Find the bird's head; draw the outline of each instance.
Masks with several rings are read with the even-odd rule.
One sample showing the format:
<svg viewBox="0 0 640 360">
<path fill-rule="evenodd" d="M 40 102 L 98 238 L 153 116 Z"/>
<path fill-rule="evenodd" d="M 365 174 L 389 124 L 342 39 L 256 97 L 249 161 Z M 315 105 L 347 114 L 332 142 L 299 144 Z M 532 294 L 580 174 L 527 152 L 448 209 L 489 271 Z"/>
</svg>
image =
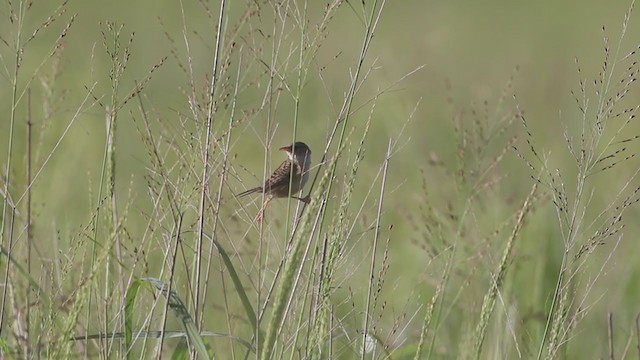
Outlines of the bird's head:
<svg viewBox="0 0 640 360">
<path fill-rule="evenodd" d="M 310 157 L 311 151 L 307 145 L 303 142 L 294 142 L 296 143 L 280 148 L 279 150 L 285 151 L 291 160 L 301 159 Z"/>
</svg>

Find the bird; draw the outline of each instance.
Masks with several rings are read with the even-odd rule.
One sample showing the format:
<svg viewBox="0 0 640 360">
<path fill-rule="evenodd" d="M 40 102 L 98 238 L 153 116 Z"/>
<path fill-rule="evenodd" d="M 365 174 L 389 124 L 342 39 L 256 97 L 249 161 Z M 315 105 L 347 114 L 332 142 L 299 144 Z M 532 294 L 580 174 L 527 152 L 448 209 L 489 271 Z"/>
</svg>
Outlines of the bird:
<svg viewBox="0 0 640 360">
<path fill-rule="evenodd" d="M 298 141 L 290 145 L 279 148 L 287 154 L 288 159 L 281 163 L 262 186 L 252 188 L 236 195 L 240 197 L 256 193 L 264 193 L 265 197 L 264 203 L 256 219 L 258 221 L 262 221 L 264 217 L 264 211 L 273 198 L 281 198 L 290 197 L 308 204 L 310 200 L 309 196 L 302 198 L 294 196 L 301 191 L 308 180 L 311 166 L 311 149 L 303 142 Z"/>
</svg>

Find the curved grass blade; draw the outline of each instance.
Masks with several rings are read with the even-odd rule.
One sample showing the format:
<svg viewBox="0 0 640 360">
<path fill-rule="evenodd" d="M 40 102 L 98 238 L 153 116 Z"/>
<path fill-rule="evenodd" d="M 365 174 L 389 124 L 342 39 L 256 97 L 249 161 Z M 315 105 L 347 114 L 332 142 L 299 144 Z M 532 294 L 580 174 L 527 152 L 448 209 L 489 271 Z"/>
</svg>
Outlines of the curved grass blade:
<svg viewBox="0 0 640 360">
<path fill-rule="evenodd" d="M 171 360 L 188 360 L 189 358 L 189 350 L 187 342 L 183 341 L 180 341 L 174 350 L 171 356 Z"/>
<path fill-rule="evenodd" d="M 209 359 L 207 349 L 201 336 L 194 322 L 185 305 L 180 298 L 175 290 L 169 291 L 169 286 L 159 279 L 146 277 L 148 278 L 141 278 L 140 280 L 147 282 L 154 286 L 157 289 L 167 298 L 169 306 L 181 322 L 187 335 L 190 345 L 194 347 L 201 359 Z"/>
<path fill-rule="evenodd" d="M 125 347 L 127 355 L 127 359 L 133 359 L 133 355 L 130 349 L 132 348 L 133 322 L 133 314 L 135 307 L 135 300 L 136 300 L 139 288 L 142 283 L 139 279 L 135 278 L 127 290 L 125 297 L 125 304 L 124 321 L 125 325 L 124 329 Z"/>
<path fill-rule="evenodd" d="M 218 241 L 212 237 L 206 234 L 203 234 L 212 241 L 219 253 L 228 271 L 238 295 L 246 313 L 248 319 L 253 329 L 254 336 L 260 332 L 259 338 L 263 339 L 262 333 L 257 324 L 257 319 L 253 308 L 245 291 L 241 281 L 227 253 Z"/>
<path fill-rule="evenodd" d="M 13 265 L 18 272 L 23 275 L 26 280 L 31 287 L 35 290 L 37 294 L 40 298 L 48 307 L 50 304 L 50 300 L 46 292 L 42 289 L 37 281 L 31 277 L 31 275 L 24 268 L 19 261 L 15 259 L 10 255 L 9 251 L 2 246 L 0 246 L 0 254 L 5 256 Z"/>
<path fill-rule="evenodd" d="M 139 332 L 132 332 L 130 336 L 137 338 L 159 338 L 164 333 L 164 337 L 169 339 L 187 337 L 187 333 L 183 331 L 141 331 Z M 221 337 L 228 338 L 237 342 L 247 348 L 251 352 L 255 353 L 255 348 L 247 340 L 234 336 L 228 334 L 208 331 L 202 331 L 199 336 L 206 337 Z M 111 333 L 103 334 L 104 333 L 85 335 L 80 335 L 70 339 L 70 341 L 96 340 L 108 338 L 109 339 L 118 339 L 122 338 L 126 335 L 120 331 L 115 333 Z"/>
</svg>

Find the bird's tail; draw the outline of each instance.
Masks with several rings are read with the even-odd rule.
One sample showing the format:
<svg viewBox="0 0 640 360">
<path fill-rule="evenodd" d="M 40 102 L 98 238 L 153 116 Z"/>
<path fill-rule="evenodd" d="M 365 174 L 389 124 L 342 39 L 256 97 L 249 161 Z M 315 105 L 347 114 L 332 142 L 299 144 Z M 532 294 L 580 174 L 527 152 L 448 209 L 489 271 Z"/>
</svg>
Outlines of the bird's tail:
<svg viewBox="0 0 640 360">
<path fill-rule="evenodd" d="M 238 194 L 237 193 L 237 197 L 241 197 L 258 192 L 262 192 L 263 191 L 262 187 L 254 187 L 256 188 L 249 189 Z"/>
</svg>

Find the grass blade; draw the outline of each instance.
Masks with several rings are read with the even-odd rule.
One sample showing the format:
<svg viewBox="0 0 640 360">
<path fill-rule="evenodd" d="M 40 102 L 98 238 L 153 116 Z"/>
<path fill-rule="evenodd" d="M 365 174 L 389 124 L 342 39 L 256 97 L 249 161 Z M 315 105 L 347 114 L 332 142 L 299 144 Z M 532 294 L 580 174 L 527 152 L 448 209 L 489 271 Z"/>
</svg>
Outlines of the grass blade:
<svg viewBox="0 0 640 360">
<path fill-rule="evenodd" d="M 206 234 L 204 235 L 212 241 L 219 253 L 228 271 L 237 293 L 239 297 L 248 319 L 253 329 L 254 335 L 260 333 L 259 339 L 263 339 L 264 337 L 257 324 L 257 319 L 253 308 L 240 279 L 236 271 L 230 258 L 227 253 L 218 241 Z"/>
<path fill-rule="evenodd" d="M 139 288 L 142 283 L 139 279 L 134 279 L 130 286 L 127 290 L 125 300 L 125 311 L 124 315 L 125 331 L 125 350 L 127 354 L 127 359 L 133 359 L 132 353 L 130 350 L 132 346 L 133 322 L 133 313 L 135 309 L 135 300 L 136 300 Z"/>
<path fill-rule="evenodd" d="M 149 283 L 159 290 L 167 298 L 169 306 L 181 322 L 187 335 L 190 345 L 194 347 L 198 354 L 200 359 L 210 359 L 204 342 L 195 324 L 184 303 L 180 298 L 175 290 L 169 290 L 169 285 L 160 280 L 155 278 L 141 278 L 141 280 Z"/>
</svg>

